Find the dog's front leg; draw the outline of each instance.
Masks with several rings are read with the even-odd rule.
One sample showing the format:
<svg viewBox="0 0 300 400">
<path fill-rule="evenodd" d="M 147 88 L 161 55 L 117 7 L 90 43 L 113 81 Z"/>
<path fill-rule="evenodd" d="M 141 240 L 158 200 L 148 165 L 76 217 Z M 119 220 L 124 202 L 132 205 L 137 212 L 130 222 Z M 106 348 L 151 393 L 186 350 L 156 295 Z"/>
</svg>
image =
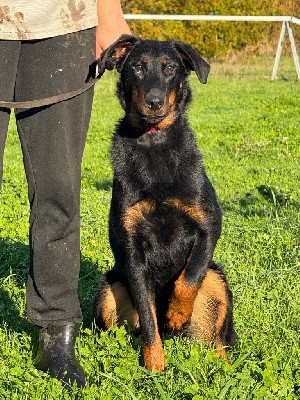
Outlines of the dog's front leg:
<svg viewBox="0 0 300 400">
<path fill-rule="evenodd" d="M 142 200 L 127 208 L 124 213 L 123 220 L 124 236 L 126 244 L 126 249 L 124 246 L 126 276 L 128 281 L 131 295 L 138 314 L 142 340 L 142 349 L 144 362 L 148 370 L 163 371 L 165 368 L 164 354 L 161 339 L 159 333 L 156 312 L 154 283 L 152 282 L 151 273 L 147 264 L 143 242 L 137 233 L 137 228 L 154 209 L 154 201 Z"/>
<path fill-rule="evenodd" d="M 165 370 L 165 364 L 164 353 L 161 339 L 158 331 L 156 313 L 155 304 L 152 302 L 144 306 L 141 306 L 141 311 L 137 313 L 140 315 L 140 322 L 142 334 L 142 349 L 143 357 L 145 365 L 148 370 L 161 371 Z M 147 309 L 147 314 L 142 313 L 143 308 L 145 312 Z M 150 314 L 148 314 L 149 310 L 150 305 Z"/>
<path fill-rule="evenodd" d="M 157 320 L 154 293 L 151 289 L 151 283 L 146 277 L 146 271 L 145 264 L 139 261 L 137 255 L 131 254 L 130 260 L 127 266 L 129 284 L 135 307 L 138 314 L 142 340 L 142 350 L 144 362 L 147 369 L 150 370 L 161 371 L 165 369 L 165 363 L 162 342 L 159 334 Z"/>
<path fill-rule="evenodd" d="M 171 297 L 169 307 L 166 315 L 168 328 L 174 334 L 181 334 L 186 326 L 189 324 L 192 315 L 194 302 L 203 278 L 213 254 L 213 245 L 208 235 L 204 236 L 198 234 L 191 252 L 188 258 L 185 266 L 175 283 L 174 290 Z"/>
</svg>

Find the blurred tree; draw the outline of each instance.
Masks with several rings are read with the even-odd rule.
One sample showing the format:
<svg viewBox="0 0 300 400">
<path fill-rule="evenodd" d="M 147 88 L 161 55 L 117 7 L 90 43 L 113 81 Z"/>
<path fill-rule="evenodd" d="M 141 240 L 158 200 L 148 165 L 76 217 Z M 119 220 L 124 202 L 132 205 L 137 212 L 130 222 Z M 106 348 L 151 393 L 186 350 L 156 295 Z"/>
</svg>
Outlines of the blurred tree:
<svg viewBox="0 0 300 400">
<path fill-rule="evenodd" d="M 144 38 L 169 39 L 179 39 L 193 44 L 201 54 L 207 57 L 224 57 L 230 52 L 244 50 L 259 53 L 271 51 L 275 52 L 281 27 L 281 23 L 239 22 L 215 22 L 193 21 L 145 21 L 131 20 L 129 23 L 133 33 Z M 257 0 L 250 2 L 239 0 L 209 0 L 205 1 L 186 0 L 170 0 L 166 1 L 160 0 L 122 0 L 124 13 L 141 14 L 181 14 L 216 15 L 287 15 L 300 16 L 300 0 Z M 292 25 L 297 40 L 300 35 L 300 26 Z"/>
</svg>

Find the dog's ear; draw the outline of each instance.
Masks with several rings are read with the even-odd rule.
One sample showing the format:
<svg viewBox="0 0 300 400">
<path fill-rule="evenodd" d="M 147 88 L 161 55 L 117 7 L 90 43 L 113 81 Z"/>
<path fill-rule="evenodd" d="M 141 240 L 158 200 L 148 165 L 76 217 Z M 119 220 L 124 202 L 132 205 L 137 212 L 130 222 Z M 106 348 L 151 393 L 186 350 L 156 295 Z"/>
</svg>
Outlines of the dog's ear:
<svg viewBox="0 0 300 400">
<path fill-rule="evenodd" d="M 205 84 L 207 82 L 207 78 L 210 70 L 210 66 L 199 54 L 192 45 L 179 41 L 173 41 L 174 44 L 188 70 L 195 71 L 197 76 L 201 83 Z"/>
<path fill-rule="evenodd" d="M 113 70 L 115 67 L 120 73 L 124 63 L 128 55 L 134 46 L 140 39 L 134 36 L 130 35 L 124 34 L 116 41 L 111 45 L 102 53 L 101 58 L 99 64 L 99 73 L 103 73 L 105 69 L 109 70 Z"/>
</svg>

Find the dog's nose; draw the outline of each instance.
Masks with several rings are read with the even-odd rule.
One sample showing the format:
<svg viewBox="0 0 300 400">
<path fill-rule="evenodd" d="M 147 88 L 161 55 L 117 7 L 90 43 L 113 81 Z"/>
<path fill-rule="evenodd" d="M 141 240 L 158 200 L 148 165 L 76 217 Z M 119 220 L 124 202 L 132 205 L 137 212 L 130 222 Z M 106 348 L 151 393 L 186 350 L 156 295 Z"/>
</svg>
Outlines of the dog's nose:
<svg viewBox="0 0 300 400">
<path fill-rule="evenodd" d="M 152 93 L 150 92 L 146 95 L 145 100 L 145 101 L 147 105 L 151 110 L 155 111 L 159 110 L 163 107 L 164 101 L 164 97 L 160 94 L 156 92 Z"/>
</svg>

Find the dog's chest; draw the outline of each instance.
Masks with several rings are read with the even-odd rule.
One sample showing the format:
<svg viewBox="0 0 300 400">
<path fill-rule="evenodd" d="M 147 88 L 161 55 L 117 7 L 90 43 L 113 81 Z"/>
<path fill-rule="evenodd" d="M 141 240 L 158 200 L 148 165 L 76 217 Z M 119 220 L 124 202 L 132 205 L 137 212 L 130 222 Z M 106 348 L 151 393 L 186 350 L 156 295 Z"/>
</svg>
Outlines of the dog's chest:
<svg viewBox="0 0 300 400">
<path fill-rule="evenodd" d="M 174 236 L 178 236 L 180 232 L 185 231 L 184 234 L 188 231 L 193 233 L 196 227 L 200 227 L 206 222 L 207 214 L 200 204 L 189 204 L 177 198 L 171 198 L 163 200 L 156 200 L 148 198 L 141 200 L 126 208 L 123 215 L 123 222 L 125 230 L 129 233 L 139 230 L 140 235 L 154 235 L 159 238 L 159 241 L 165 241 L 169 242 L 173 240 Z"/>
<path fill-rule="evenodd" d="M 199 175 L 199 168 L 195 171 L 195 164 L 187 159 L 187 155 L 181 151 L 167 146 L 151 146 L 148 148 L 140 146 L 130 152 L 125 151 L 122 155 L 115 158 L 114 168 L 117 179 L 124 182 L 128 182 L 132 189 L 137 195 L 141 194 L 144 197 L 165 198 L 181 196 L 185 196 L 190 197 L 191 194 L 200 189 L 196 188 Z"/>
<path fill-rule="evenodd" d="M 201 231 L 206 218 L 205 211 L 198 205 L 189 205 L 177 199 L 171 199 L 164 201 L 142 200 L 127 209 L 123 216 L 123 225 L 128 236 L 134 239 L 132 244 L 141 257 L 148 262 L 146 263 L 152 277 L 158 286 L 162 286 L 179 272 L 185 265 L 195 242 L 195 238 Z"/>
<path fill-rule="evenodd" d="M 133 175 L 138 177 L 145 184 L 149 183 L 153 184 L 158 183 L 167 183 L 177 179 L 180 172 L 179 167 L 182 162 L 181 159 L 181 154 L 165 146 L 149 146 L 148 148 L 142 147 L 137 150 L 136 157 L 132 157 L 132 171 Z M 129 158 L 128 162 L 130 162 Z"/>
<path fill-rule="evenodd" d="M 178 199 L 175 198 L 162 201 L 146 199 L 139 201 L 125 210 L 123 217 L 123 222 L 126 233 L 139 239 L 141 244 L 145 251 L 151 249 L 161 249 L 165 252 L 168 249 L 174 251 L 178 242 L 182 246 L 194 236 L 195 230 L 200 230 L 207 217 L 205 212 L 200 205 L 192 204 L 187 204 Z"/>
</svg>

